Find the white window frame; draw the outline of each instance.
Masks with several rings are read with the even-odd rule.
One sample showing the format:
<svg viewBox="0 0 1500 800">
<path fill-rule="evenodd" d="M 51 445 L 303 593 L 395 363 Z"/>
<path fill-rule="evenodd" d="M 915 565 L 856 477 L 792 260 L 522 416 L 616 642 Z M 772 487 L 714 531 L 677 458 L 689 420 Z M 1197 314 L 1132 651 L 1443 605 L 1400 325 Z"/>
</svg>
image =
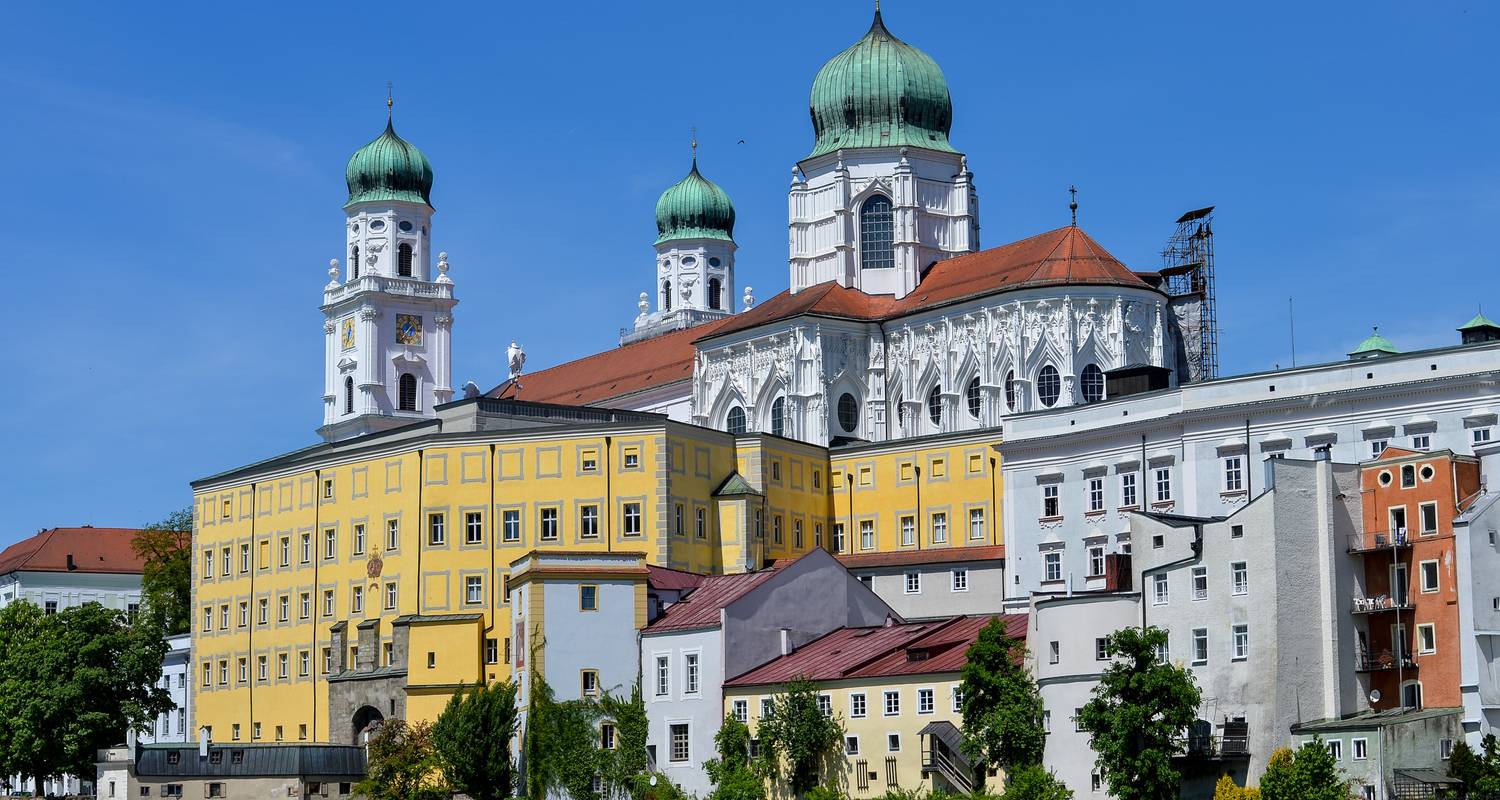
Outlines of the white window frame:
<svg viewBox="0 0 1500 800">
<path fill-rule="evenodd" d="M 683 694 L 686 697 L 697 697 L 701 692 L 701 651 L 694 650 L 683 652 L 684 679 Z"/>
<path fill-rule="evenodd" d="M 1120 474 L 1121 508 L 1132 508 L 1139 507 L 1138 487 L 1137 482 L 1138 472 L 1131 471 Z"/>
<path fill-rule="evenodd" d="M 971 540 L 982 540 L 986 538 L 986 532 L 985 509 L 981 508 L 971 508 L 969 511 L 969 527 Z"/>
<path fill-rule="evenodd" d="M 1418 562 L 1418 570 L 1420 582 L 1420 592 L 1424 594 L 1441 592 L 1441 568 L 1438 560 L 1424 560 Z M 1428 584 L 1428 568 L 1431 564 L 1432 583 Z"/>
<path fill-rule="evenodd" d="M 1420 623 L 1415 626 L 1416 630 L 1416 651 L 1418 655 L 1431 655 L 1437 653 L 1436 623 Z"/>
<path fill-rule="evenodd" d="M 1192 598 L 1194 602 L 1207 600 L 1209 596 L 1207 566 L 1194 566 L 1191 572 L 1192 584 Z"/>
<path fill-rule="evenodd" d="M 1209 641 L 1207 628 L 1193 628 L 1192 633 L 1192 666 L 1198 666 L 1207 665 L 1209 661 Z"/>
<path fill-rule="evenodd" d="M 883 717 L 900 716 L 900 695 L 899 690 L 885 690 L 882 695 L 883 703 Z"/>
<path fill-rule="evenodd" d="M 655 673 L 655 697 L 662 698 L 670 697 L 670 653 L 654 653 Z"/>
<path fill-rule="evenodd" d="M 968 568 L 955 568 L 950 571 L 951 592 L 966 592 L 969 590 L 968 583 Z"/>
<path fill-rule="evenodd" d="M 1231 630 L 1231 661 L 1247 660 L 1249 653 L 1249 637 L 1247 624 L 1233 624 Z"/>
<path fill-rule="evenodd" d="M 1172 502 L 1172 483 L 1171 466 L 1159 467 L 1154 470 L 1154 503 L 1161 504 Z"/>
<path fill-rule="evenodd" d="M 1088 549 L 1088 563 L 1089 571 L 1087 577 L 1091 578 L 1104 576 L 1105 572 L 1105 553 L 1106 549 L 1104 545 L 1091 545 Z"/>
<path fill-rule="evenodd" d="M 1153 598 L 1152 603 L 1156 606 L 1167 605 L 1170 600 L 1170 593 L 1168 580 L 1168 576 L 1164 574 L 1153 575 Z"/>
<path fill-rule="evenodd" d="M 1087 513 L 1100 513 L 1105 511 L 1104 484 L 1104 477 L 1090 477 L 1087 483 Z"/>
<path fill-rule="evenodd" d="M 946 544 L 948 541 L 948 524 L 946 512 L 932 512 L 930 519 L 931 542 L 934 544 Z"/>
<path fill-rule="evenodd" d="M 1062 567 L 1061 562 L 1062 552 L 1054 550 L 1043 553 L 1044 574 L 1043 578 L 1044 582 L 1058 582 L 1062 580 Z"/>
<path fill-rule="evenodd" d="M 917 595 L 921 594 L 921 572 L 914 570 L 908 570 L 903 573 L 903 593 L 909 595 Z"/>
<path fill-rule="evenodd" d="M 1243 561 L 1231 563 L 1232 594 L 1236 596 L 1243 596 L 1248 594 L 1248 563 Z"/>
<path fill-rule="evenodd" d="M 1061 516 L 1060 497 L 1060 486 L 1056 483 L 1047 483 L 1042 486 L 1040 515 L 1042 519 L 1053 519 Z"/>
<path fill-rule="evenodd" d="M 901 546 L 913 546 L 916 544 L 915 523 L 915 517 L 912 515 L 904 515 L 900 517 Z"/>
<path fill-rule="evenodd" d="M 935 712 L 935 690 L 932 688 L 917 688 L 917 713 L 920 715 L 927 714 L 931 714 Z"/>
<path fill-rule="evenodd" d="M 1226 456 L 1221 459 L 1222 490 L 1226 493 L 1235 493 L 1244 491 L 1244 459 L 1242 455 L 1235 454 Z"/>
<path fill-rule="evenodd" d="M 867 700 L 865 692 L 851 692 L 849 698 L 850 718 L 854 719 L 865 718 L 867 715 Z"/>
<path fill-rule="evenodd" d="M 1360 737 L 1351 739 L 1351 759 L 1360 761 L 1368 759 L 1368 738 Z"/>
</svg>

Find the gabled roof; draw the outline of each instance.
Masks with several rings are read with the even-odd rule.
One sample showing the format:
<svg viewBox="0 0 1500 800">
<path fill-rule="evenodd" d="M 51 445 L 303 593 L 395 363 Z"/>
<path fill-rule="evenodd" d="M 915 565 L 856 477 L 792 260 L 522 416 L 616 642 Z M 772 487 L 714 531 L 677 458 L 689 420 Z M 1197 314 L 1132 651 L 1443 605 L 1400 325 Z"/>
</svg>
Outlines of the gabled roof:
<svg viewBox="0 0 1500 800">
<path fill-rule="evenodd" d="M 1486 317 L 1481 313 L 1479 313 L 1463 325 L 1456 330 L 1463 331 L 1478 329 L 1500 329 L 1500 325 Z"/>
<path fill-rule="evenodd" d="M 714 627 L 719 626 L 721 610 L 774 575 L 775 568 L 751 573 L 727 575 L 706 576 L 697 588 L 680 601 L 667 607 L 663 615 L 648 626 L 646 633 Z"/>
<path fill-rule="evenodd" d="M 133 541 L 140 529 L 76 527 L 48 529 L 10 546 L 0 553 L 0 575 L 21 571 L 138 574 L 143 573 L 143 559 L 134 552 Z M 69 569 L 68 558 L 71 554 L 74 568 Z"/>
<path fill-rule="evenodd" d="M 1003 621 L 1010 636 L 1025 640 L 1028 617 L 1023 614 L 952 617 L 946 620 L 895 624 L 878 627 L 838 629 L 796 650 L 726 682 L 724 686 L 747 686 L 784 683 L 799 678 L 820 681 L 956 672 L 966 663 L 966 653 L 982 628 L 997 617 Z"/>
<path fill-rule="evenodd" d="M 763 493 L 756 489 L 736 470 L 729 475 L 713 493 L 714 497 L 723 497 L 749 495 L 759 496 Z"/>
</svg>

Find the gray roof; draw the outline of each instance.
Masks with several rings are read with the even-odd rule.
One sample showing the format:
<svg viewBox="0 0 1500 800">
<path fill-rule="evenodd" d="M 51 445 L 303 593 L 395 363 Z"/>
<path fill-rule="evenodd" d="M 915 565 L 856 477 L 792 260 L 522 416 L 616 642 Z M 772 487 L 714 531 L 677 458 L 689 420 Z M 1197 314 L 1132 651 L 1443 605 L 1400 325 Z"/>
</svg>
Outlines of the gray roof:
<svg viewBox="0 0 1500 800">
<path fill-rule="evenodd" d="M 1369 730 L 1380 727 L 1452 715 L 1461 715 L 1463 708 L 1428 708 L 1422 709 L 1394 708 L 1372 713 L 1368 712 L 1336 719 L 1323 719 L 1294 724 L 1290 731 L 1295 734 L 1356 730 Z"/>
<path fill-rule="evenodd" d="M 209 757 L 201 757 L 196 744 L 140 745 L 136 757 L 136 772 L 139 777 L 166 779 L 216 777 L 338 777 L 356 780 L 363 778 L 366 770 L 365 750 L 360 746 L 317 744 L 213 744 L 209 746 Z M 172 763 L 172 754 L 176 754 L 176 763 Z"/>
</svg>

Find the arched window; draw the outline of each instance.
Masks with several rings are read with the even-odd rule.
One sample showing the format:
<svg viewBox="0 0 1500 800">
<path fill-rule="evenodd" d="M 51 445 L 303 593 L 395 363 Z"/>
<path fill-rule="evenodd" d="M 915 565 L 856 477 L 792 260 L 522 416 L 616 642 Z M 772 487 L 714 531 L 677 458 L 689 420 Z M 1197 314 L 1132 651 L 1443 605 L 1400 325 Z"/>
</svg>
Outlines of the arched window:
<svg viewBox="0 0 1500 800">
<path fill-rule="evenodd" d="M 1097 402 L 1105 398 L 1105 381 L 1103 371 L 1095 364 L 1089 364 L 1084 369 L 1081 375 L 1081 383 L 1083 398 L 1086 403 Z"/>
<path fill-rule="evenodd" d="M 904 428 L 907 417 L 907 408 L 898 394 L 893 401 L 897 414 L 898 426 Z"/>
<path fill-rule="evenodd" d="M 360 273 L 360 248 L 356 245 L 352 245 L 351 250 L 349 263 L 350 267 L 350 280 L 358 280 Z"/>
<path fill-rule="evenodd" d="M 351 377 L 346 377 L 344 384 L 344 413 L 349 414 L 353 413 L 354 407 L 354 383 Z"/>
<path fill-rule="evenodd" d="M 672 288 L 671 281 L 663 281 L 662 288 L 662 294 L 661 307 L 663 311 L 670 311 L 672 307 Z"/>
<path fill-rule="evenodd" d="M 942 407 L 940 386 L 935 384 L 930 390 L 926 399 L 928 414 L 929 418 L 934 426 L 940 426 L 942 417 Z"/>
<path fill-rule="evenodd" d="M 895 267 L 893 249 L 893 217 L 891 201 L 882 195 L 875 195 L 864 201 L 859 213 L 860 241 L 860 264 L 862 269 Z"/>
<path fill-rule="evenodd" d="M 412 260 L 413 262 L 413 251 L 412 246 L 408 243 L 401 243 L 398 248 L 398 275 L 402 277 L 412 277 L 413 273 Z"/>
<path fill-rule="evenodd" d="M 1004 382 L 1005 403 L 1008 410 L 1012 412 L 1016 411 L 1015 374 L 1013 370 L 1007 372 Z"/>
<path fill-rule="evenodd" d="M 415 376 L 409 373 L 404 373 L 399 376 L 398 409 L 402 411 L 417 411 L 417 380 Z"/>
<path fill-rule="evenodd" d="M 785 401 L 783 397 L 777 397 L 771 404 L 770 416 L 771 434 L 778 436 L 784 436 L 785 432 Z"/>
<path fill-rule="evenodd" d="M 852 394 L 846 392 L 840 396 L 837 406 L 837 416 L 840 426 L 845 432 L 854 433 L 857 429 L 859 418 L 858 402 Z"/>
<path fill-rule="evenodd" d="M 968 411 L 969 415 L 975 420 L 979 419 L 981 407 L 980 384 L 979 378 L 975 375 L 968 383 L 966 387 L 965 393 Z"/>
<path fill-rule="evenodd" d="M 708 281 L 707 290 L 708 308 L 716 310 L 720 308 L 721 296 L 721 282 L 716 278 L 712 278 Z"/>
<path fill-rule="evenodd" d="M 1038 375 L 1037 382 L 1038 397 L 1041 403 L 1047 407 L 1053 406 L 1059 398 L 1061 385 L 1058 370 L 1053 366 L 1049 364 L 1044 366 Z"/>
<path fill-rule="evenodd" d="M 727 416 L 727 431 L 733 434 L 744 434 L 746 431 L 746 416 L 744 411 L 740 406 L 735 406 L 730 409 Z"/>
</svg>

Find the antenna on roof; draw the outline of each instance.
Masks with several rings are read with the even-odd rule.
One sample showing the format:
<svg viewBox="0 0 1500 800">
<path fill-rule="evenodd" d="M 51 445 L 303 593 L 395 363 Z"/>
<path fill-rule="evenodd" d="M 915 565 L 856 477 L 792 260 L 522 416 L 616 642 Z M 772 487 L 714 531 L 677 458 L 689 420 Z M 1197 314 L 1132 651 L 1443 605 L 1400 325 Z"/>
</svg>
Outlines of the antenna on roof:
<svg viewBox="0 0 1500 800">
<path fill-rule="evenodd" d="M 1069 189 L 1070 197 L 1070 203 L 1069 207 L 1071 215 L 1071 224 L 1076 227 L 1076 214 L 1078 207 L 1076 200 L 1077 190 L 1075 185 L 1070 185 Z"/>
<path fill-rule="evenodd" d="M 1294 369 L 1296 365 L 1295 346 L 1295 325 L 1294 316 L 1293 299 L 1290 295 L 1288 299 L 1289 317 L 1289 326 L 1291 350 L 1291 364 Z"/>
</svg>

